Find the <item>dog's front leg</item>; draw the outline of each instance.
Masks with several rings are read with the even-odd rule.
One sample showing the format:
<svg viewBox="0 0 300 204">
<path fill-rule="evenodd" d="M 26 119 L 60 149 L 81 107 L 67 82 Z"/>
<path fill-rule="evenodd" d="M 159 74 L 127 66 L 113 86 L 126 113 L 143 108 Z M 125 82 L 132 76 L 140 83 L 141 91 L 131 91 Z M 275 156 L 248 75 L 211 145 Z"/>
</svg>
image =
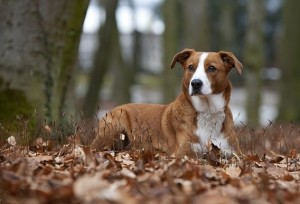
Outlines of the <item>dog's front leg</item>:
<svg viewBox="0 0 300 204">
<path fill-rule="evenodd" d="M 193 147 L 194 144 L 199 144 L 199 141 L 195 138 L 194 138 L 185 132 L 181 133 L 177 133 L 176 136 L 177 140 L 176 141 L 175 148 L 174 152 L 176 157 L 181 158 L 185 156 L 192 157 L 197 157 L 198 155 L 198 151 L 195 151 L 195 149 Z"/>
</svg>

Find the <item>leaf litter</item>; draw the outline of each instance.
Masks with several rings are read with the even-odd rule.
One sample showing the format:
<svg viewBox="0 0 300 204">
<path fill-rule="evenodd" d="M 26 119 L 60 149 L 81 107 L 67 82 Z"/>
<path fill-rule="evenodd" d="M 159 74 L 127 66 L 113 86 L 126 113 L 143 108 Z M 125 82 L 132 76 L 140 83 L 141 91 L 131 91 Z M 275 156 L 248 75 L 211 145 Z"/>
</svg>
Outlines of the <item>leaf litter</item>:
<svg viewBox="0 0 300 204">
<path fill-rule="evenodd" d="M 41 138 L 37 139 L 34 145 L 26 147 L 17 145 L 12 135 L 1 149 L 0 161 L 1 177 L 1 202 L 6 203 L 118 203 L 194 203 L 199 202 L 208 203 L 300 203 L 300 190 L 299 186 L 300 180 L 300 155 L 294 150 L 284 156 L 271 152 L 267 155 L 260 156 L 256 154 L 249 154 L 238 160 L 234 158 L 226 160 L 216 160 L 215 154 L 211 163 L 211 158 L 199 159 L 185 157 L 181 159 L 161 154 L 156 154 L 133 150 L 127 151 L 105 151 L 95 152 L 89 146 L 85 146 L 71 140 L 66 144 L 60 147 L 52 141 L 46 141 Z"/>
</svg>

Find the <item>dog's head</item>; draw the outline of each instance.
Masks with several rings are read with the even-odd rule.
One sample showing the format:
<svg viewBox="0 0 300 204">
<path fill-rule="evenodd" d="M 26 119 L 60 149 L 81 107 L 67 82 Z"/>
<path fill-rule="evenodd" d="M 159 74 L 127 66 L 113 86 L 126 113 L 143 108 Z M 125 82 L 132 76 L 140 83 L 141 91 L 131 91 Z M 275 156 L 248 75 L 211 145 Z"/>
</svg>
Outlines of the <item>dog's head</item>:
<svg viewBox="0 0 300 204">
<path fill-rule="evenodd" d="M 226 52 L 222 51 L 218 52 L 197 52 L 192 49 L 184 49 L 184 50 L 176 54 L 173 59 L 171 66 L 172 69 L 175 66 L 176 62 L 180 63 L 184 69 L 183 87 L 187 91 L 190 96 L 197 95 L 208 95 L 221 93 L 225 90 L 229 83 L 228 78 L 228 74 L 232 68 L 236 68 L 240 75 L 243 67 L 243 66 L 235 56 L 230 52 Z"/>
</svg>

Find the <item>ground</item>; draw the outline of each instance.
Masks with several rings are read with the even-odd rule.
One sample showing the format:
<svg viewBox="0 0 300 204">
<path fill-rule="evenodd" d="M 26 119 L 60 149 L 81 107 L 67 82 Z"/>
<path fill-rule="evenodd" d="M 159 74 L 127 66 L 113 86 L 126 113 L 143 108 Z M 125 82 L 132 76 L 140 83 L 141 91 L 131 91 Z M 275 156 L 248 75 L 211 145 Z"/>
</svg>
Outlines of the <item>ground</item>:
<svg viewBox="0 0 300 204">
<path fill-rule="evenodd" d="M 291 125 L 283 127 L 270 124 L 270 126 L 256 131 L 246 127 L 237 131 L 240 137 L 242 147 L 245 154 L 243 157 L 234 157 L 230 159 L 217 159 L 213 157 L 199 158 L 178 158 L 141 150 L 115 151 L 96 151 L 87 145 L 82 145 L 78 136 L 71 136 L 65 144 L 60 145 L 49 139 L 37 138 L 32 145 L 24 146 L 18 145 L 14 137 L 8 138 L 6 142 L 2 144 L 0 159 L 1 181 L 1 203 L 129 203 L 197 203 L 201 201 L 201 203 L 300 203 L 300 155 L 297 148 L 299 133 L 299 129 Z"/>
</svg>

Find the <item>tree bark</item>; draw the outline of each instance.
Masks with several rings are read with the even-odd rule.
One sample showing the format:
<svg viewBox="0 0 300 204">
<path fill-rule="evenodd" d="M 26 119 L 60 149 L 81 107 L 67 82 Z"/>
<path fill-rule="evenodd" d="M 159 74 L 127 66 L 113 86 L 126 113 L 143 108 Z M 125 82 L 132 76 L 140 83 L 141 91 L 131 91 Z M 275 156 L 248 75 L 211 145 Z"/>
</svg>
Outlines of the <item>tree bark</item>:
<svg viewBox="0 0 300 204">
<path fill-rule="evenodd" d="M 106 11 L 106 20 L 104 26 L 100 30 L 98 34 L 98 41 L 99 45 L 97 50 L 95 54 L 93 66 L 90 76 L 90 79 L 85 99 L 85 115 L 87 118 L 91 118 L 97 114 L 95 113 L 99 99 L 99 94 L 103 83 L 104 77 L 110 67 L 112 60 L 113 56 L 113 45 L 116 38 L 115 34 L 116 24 L 115 12 L 118 4 L 118 0 L 111 0 L 107 1 L 101 2 L 104 7 Z"/>
<path fill-rule="evenodd" d="M 88 0 L 76 1 L 60 0 L 62 1 L 38 0 L 32 0 L 12 1 L 0 0 L 0 69 L 0 76 L 10 83 L 11 88 L 22 90 L 43 118 L 50 120 L 60 120 L 59 113 L 64 111 L 67 102 L 66 98 L 70 91 L 72 91 L 70 80 L 74 74 L 77 55 L 77 51 L 83 22 L 89 1 Z M 74 104 L 67 104 L 69 110 L 74 109 Z"/>
<path fill-rule="evenodd" d="M 263 38 L 264 10 L 264 4 L 259 0 L 253 0 L 247 2 L 247 14 L 248 18 L 247 23 L 245 45 L 244 58 L 244 63 L 246 80 L 247 98 L 246 106 L 248 123 L 254 126 L 259 126 L 259 110 L 261 103 L 261 93 L 262 85 L 261 72 L 264 65 L 264 42 Z"/>
<path fill-rule="evenodd" d="M 180 32 L 179 28 L 180 18 L 177 16 L 180 16 L 178 1 L 171 0 L 167 0 L 164 2 L 163 9 L 165 26 L 164 41 L 164 62 L 162 82 L 163 86 L 163 102 L 168 103 L 173 100 L 174 100 L 177 94 L 177 90 L 178 78 L 176 75 L 176 71 L 170 71 L 170 64 L 174 55 L 179 51 L 179 36 Z"/>
<path fill-rule="evenodd" d="M 211 33 L 211 28 L 209 27 L 210 23 L 209 10 L 209 1 L 205 0 L 189 0 L 187 1 L 182 1 L 183 12 L 184 20 L 181 24 L 185 41 L 184 47 L 193 48 L 197 50 L 204 51 L 210 51 L 211 47 L 211 43 L 210 39 Z"/>
<path fill-rule="evenodd" d="M 231 0 L 225 0 L 227 1 L 222 1 L 220 4 L 220 30 L 220 47 L 219 49 L 223 50 L 227 50 L 233 52 L 233 51 L 235 47 L 235 42 L 236 36 L 235 38 L 234 18 L 234 5 L 235 3 Z"/>
<path fill-rule="evenodd" d="M 294 0 L 290 0 L 288 1 L 284 1 L 283 12 L 283 32 L 279 56 L 280 68 L 282 68 L 281 91 L 281 99 L 280 103 L 278 121 L 290 123 L 291 121 L 299 123 L 300 121 L 300 107 L 299 103 L 300 99 L 300 71 L 299 67 L 300 61 L 300 46 L 300 28 L 298 24 L 300 18 L 300 14 L 298 10 L 300 5 L 300 1 Z"/>
<path fill-rule="evenodd" d="M 90 0 L 80 0 L 75 3 L 69 5 L 72 12 L 70 15 L 70 19 L 66 22 L 67 32 L 65 38 L 65 44 L 62 49 L 62 54 L 59 66 L 58 79 L 56 87 L 56 91 L 58 96 L 59 96 L 58 100 L 58 107 L 55 107 L 55 109 L 59 109 L 59 115 L 61 115 L 65 112 L 76 114 L 74 108 L 76 104 L 74 100 L 74 93 L 71 87 L 74 87 L 74 78 L 76 71 L 76 65 L 79 47 L 79 41 L 82 30 L 82 26 L 84 21 L 89 1 Z"/>
<path fill-rule="evenodd" d="M 134 84 L 135 68 L 133 65 L 137 65 L 135 64 L 125 60 L 123 54 L 124 54 L 122 48 L 120 40 L 120 34 L 117 27 L 117 23 L 115 20 L 112 26 L 113 29 L 111 34 L 114 38 L 114 43 L 110 46 L 113 46 L 114 54 L 113 56 L 115 60 L 112 61 L 113 69 L 112 67 L 113 73 L 112 72 L 113 77 L 112 98 L 114 102 L 118 105 L 130 102 L 131 100 L 131 95 L 130 90 L 132 85 Z M 133 57 L 132 61 L 138 59 L 135 59 L 136 55 L 135 51 L 133 49 L 132 53 Z M 133 46 L 137 45 L 135 41 L 136 40 L 137 40 L 134 35 L 133 36 L 134 39 Z M 134 49 L 134 47 L 131 48 Z"/>
</svg>

